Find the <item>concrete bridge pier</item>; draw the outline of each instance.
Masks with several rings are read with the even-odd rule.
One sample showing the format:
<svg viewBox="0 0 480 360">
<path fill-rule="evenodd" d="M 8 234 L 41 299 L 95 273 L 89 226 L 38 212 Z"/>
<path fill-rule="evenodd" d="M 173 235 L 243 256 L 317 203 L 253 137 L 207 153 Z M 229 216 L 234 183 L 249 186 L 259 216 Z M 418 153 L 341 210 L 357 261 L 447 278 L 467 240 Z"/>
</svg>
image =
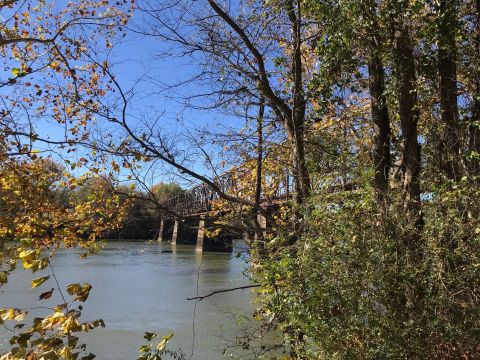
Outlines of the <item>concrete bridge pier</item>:
<svg viewBox="0 0 480 360">
<path fill-rule="evenodd" d="M 174 219 L 173 232 L 171 242 L 172 245 L 179 244 L 195 244 L 197 236 L 197 228 L 198 224 L 195 218 L 188 218 L 184 219 Z"/>
<path fill-rule="evenodd" d="M 266 235 L 267 235 L 268 229 L 267 219 L 263 214 L 259 213 L 257 215 L 257 224 L 259 228 L 257 229 L 256 230 L 255 239 L 257 240 L 261 239 L 265 239 Z"/>
<path fill-rule="evenodd" d="M 173 232 L 172 232 L 174 225 L 173 221 L 170 219 L 166 218 L 162 218 L 161 220 L 160 218 L 160 225 L 159 227 L 157 241 L 160 242 L 165 241 L 169 241 L 171 240 L 173 236 Z"/>
<path fill-rule="evenodd" d="M 179 234 L 180 222 L 177 218 L 174 222 L 173 232 L 171 242 L 172 245 L 176 245 L 178 236 Z"/>
<path fill-rule="evenodd" d="M 203 252 L 204 241 L 205 237 L 206 227 L 207 215 L 199 215 L 199 220 L 197 236 L 195 250 L 198 254 Z"/>
<path fill-rule="evenodd" d="M 161 219 L 159 228 L 157 241 L 160 242 L 162 242 L 164 239 L 164 235 L 165 223 L 164 219 Z"/>
<path fill-rule="evenodd" d="M 213 238 L 207 236 L 207 228 L 212 225 L 211 219 L 205 214 L 197 216 L 196 220 L 198 221 L 196 242 L 195 246 L 195 250 L 197 253 L 201 253 L 205 251 L 228 252 L 232 252 L 232 247 L 234 235 L 224 232 Z"/>
<path fill-rule="evenodd" d="M 207 228 L 212 225 L 212 221 L 206 213 L 182 219 L 173 219 L 165 218 L 160 220 L 159 233 L 157 238 L 157 242 L 168 241 L 173 245 L 180 244 L 195 245 L 195 250 L 198 254 L 204 251 L 211 251 L 228 252 L 232 250 L 232 240 L 242 237 L 235 234 L 223 231 L 219 235 L 212 238 L 207 236 Z"/>
</svg>

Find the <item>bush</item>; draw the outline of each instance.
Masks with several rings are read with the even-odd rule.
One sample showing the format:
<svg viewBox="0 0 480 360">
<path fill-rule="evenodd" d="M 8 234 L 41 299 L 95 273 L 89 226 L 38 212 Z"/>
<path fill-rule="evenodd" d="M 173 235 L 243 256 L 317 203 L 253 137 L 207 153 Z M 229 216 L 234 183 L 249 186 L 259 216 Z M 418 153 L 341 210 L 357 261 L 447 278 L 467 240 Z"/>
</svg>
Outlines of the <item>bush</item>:
<svg viewBox="0 0 480 360">
<path fill-rule="evenodd" d="M 423 226 L 420 233 L 413 236 L 401 214 L 405 212 L 397 205 L 392 205 L 385 216 L 381 217 L 369 189 L 335 194 L 321 193 L 312 198 L 313 209 L 305 220 L 309 226 L 295 246 L 283 247 L 282 235 L 273 241 L 269 257 L 255 271 L 261 282 L 265 284 L 262 308 L 264 313 L 275 317 L 296 357 L 332 359 L 479 359 L 480 329 L 480 235 L 480 190 L 465 179 L 460 184 L 444 186 L 434 191 L 423 204 Z"/>
</svg>

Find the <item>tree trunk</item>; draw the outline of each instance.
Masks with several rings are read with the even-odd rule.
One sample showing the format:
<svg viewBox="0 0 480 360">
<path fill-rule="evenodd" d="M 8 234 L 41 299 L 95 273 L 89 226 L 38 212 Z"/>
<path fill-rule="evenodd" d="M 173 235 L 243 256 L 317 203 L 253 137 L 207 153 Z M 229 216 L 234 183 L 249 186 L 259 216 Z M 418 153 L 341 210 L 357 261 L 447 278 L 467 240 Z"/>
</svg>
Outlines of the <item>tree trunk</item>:
<svg viewBox="0 0 480 360">
<path fill-rule="evenodd" d="M 265 103 L 264 96 L 260 98 L 259 110 L 257 118 L 257 135 L 258 139 L 257 146 L 256 172 L 255 202 L 257 209 L 260 205 L 262 184 L 262 173 L 263 151 L 263 120 L 265 107 Z"/>
<path fill-rule="evenodd" d="M 470 169 L 471 174 L 475 176 L 480 176 L 480 159 L 476 156 L 480 156 L 480 74 L 474 74 L 475 92 L 473 95 L 473 100 L 472 117 L 469 128 L 469 151 L 475 154 L 472 157 Z M 476 14 L 476 22 L 474 38 L 475 54 L 474 65 L 478 68 L 480 61 L 480 0 L 476 0 L 475 6 Z"/>
<path fill-rule="evenodd" d="M 256 173 L 255 198 L 255 206 L 253 210 L 254 225 L 255 229 L 256 238 L 262 240 L 263 240 L 263 233 L 260 228 L 260 225 L 258 221 L 258 216 L 261 215 L 259 211 L 261 205 L 262 175 L 263 149 L 263 121 L 265 106 L 265 100 L 263 96 L 260 99 L 259 110 L 257 118 L 257 135 L 258 139 L 257 146 Z"/>
<path fill-rule="evenodd" d="M 369 83 L 369 89 L 371 101 L 371 109 L 372 119 L 374 126 L 373 159 L 375 173 L 374 178 L 374 184 L 378 200 L 382 207 L 385 208 L 389 177 L 391 156 L 390 155 L 390 136 L 391 132 L 389 116 L 385 93 L 385 80 L 384 69 L 380 54 L 379 35 L 375 1 L 371 0 L 364 0 L 363 3 L 365 19 L 367 24 L 366 29 L 368 33 L 367 44 L 369 56 L 368 59 Z"/>
<path fill-rule="evenodd" d="M 288 0 L 286 3 L 286 8 L 292 29 L 293 36 L 292 40 L 293 44 L 292 63 L 291 73 L 293 82 L 293 101 L 292 118 L 291 122 L 295 156 L 298 187 L 297 192 L 297 202 L 301 204 L 308 197 L 311 187 L 308 168 L 306 163 L 305 154 L 304 131 L 305 122 L 306 102 L 304 91 L 301 46 L 302 42 L 301 35 L 301 6 L 299 1 Z"/>
<path fill-rule="evenodd" d="M 401 129 L 403 146 L 402 151 L 402 161 L 401 166 L 403 170 L 402 198 L 408 222 L 417 228 L 420 220 L 420 148 L 418 140 L 418 125 L 419 113 L 417 101 L 415 67 L 413 49 L 408 26 L 403 16 L 404 10 L 402 9 L 397 12 L 392 21 L 394 46 L 393 47 L 393 56 L 395 65 L 396 85 L 398 94 L 400 125 Z M 402 1 L 400 8 L 404 7 L 406 1 Z"/>
<path fill-rule="evenodd" d="M 461 178 L 461 171 L 459 155 L 460 151 L 459 128 L 459 117 L 457 99 L 457 67 L 456 63 L 457 51 L 455 36 L 457 27 L 456 12 L 456 0 L 440 0 L 439 4 L 438 19 L 438 69 L 440 85 L 439 91 L 440 97 L 440 102 L 441 120 L 444 127 L 443 137 L 439 153 L 444 156 L 441 166 L 443 171 L 448 178 L 455 180 Z"/>
</svg>

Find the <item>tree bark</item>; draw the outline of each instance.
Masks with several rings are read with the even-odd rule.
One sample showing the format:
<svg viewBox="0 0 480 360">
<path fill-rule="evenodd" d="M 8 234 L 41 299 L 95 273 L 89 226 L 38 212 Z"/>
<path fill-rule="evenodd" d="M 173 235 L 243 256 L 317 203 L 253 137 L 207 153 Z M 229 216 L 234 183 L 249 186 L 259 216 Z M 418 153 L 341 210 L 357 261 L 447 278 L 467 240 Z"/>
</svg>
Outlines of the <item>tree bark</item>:
<svg viewBox="0 0 480 360">
<path fill-rule="evenodd" d="M 416 227 L 420 220 L 420 145 L 418 141 L 418 127 L 419 113 L 417 100 L 416 83 L 416 74 L 413 50 L 409 29 L 406 21 L 403 17 L 406 1 L 402 0 L 399 4 L 397 11 L 392 20 L 394 45 L 393 48 L 393 54 L 398 96 L 400 124 L 402 136 L 402 159 L 401 166 L 403 170 L 402 198 L 408 222 Z"/>
<path fill-rule="evenodd" d="M 259 110 L 257 118 L 257 135 L 258 139 L 257 146 L 256 171 L 255 199 L 255 206 L 253 209 L 253 216 L 254 228 L 255 234 L 257 239 L 263 240 L 263 232 L 260 225 L 258 220 L 258 216 L 261 215 L 259 211 L 261 205 L 262 175 L 263 151 L 263 120 L 265 108 L 265 100 L 263 96 L 260 99 Z"/>
<path fill-rule="evenodd" d="M 291 73 L 294 86 L 293 87 L 292 132 L 294 144 L 294 149 L 296 165 L 298 187 L 297 192 L 297 202 L 302 204 L 309 194 L 311 185 L 305 157 L 304 128 L 305 124 L 306 102 L 304 90 L 301 47 L 302 43 L 301 34 L 301 6 L 300 1 L 287 0 L 286 3 L 286 8 L 293 34 L 293 48 Z"/>
<path fill-rule="evenodd" d="M 291 75 L 294 84 L 292 101 L 293 108 L 276 94 L 272 88 L 269 81 L 265 63 L 263 56 L 244 30 L 239 25 L 236 21 L 213 0 L 208 0 L 209 5 L 219 17 L 223 19 L 228 26 L 240 37 L 247 48 L 253 56 L 258 67 L 258 89 L 275 113 L 280 119 L 285 128 L 289 140 L 293 143 L 295 159 L 294 169 L 296 173 L 295 176 L 298 184 L 296 197 L 296 201 L 301 204 L 308 195 L 311 187 L 308 169 L 306 164 L 305 155 L 304 128 L 305 124 L 306 101 L 303 87 L 301 46 L 302 42 L 301 35 L 301 24 L 300 1 L 288 0 L 285 3 L 287 14 L 291 25 L 293 46 Z"/>
<path fill-rule="evenodd" d="M 475 156 L 480 156 L 480 74 L 476 73 L 474 76 L 475 92 L 473 95 L 472 116 L 469 128 L 469 151 L 476 154 L 472 157 L 470 169 L 470 173 L 475 176 L 480 176 L 480 159 Z M 476 19 L 474 39 L 475 53 L 476 57 L 473 61 L 475 62 L 474 66 L 478 67 L 480 60 L 480 0 L 476 0 L 475 5 L 476 15 Z"/>
<path fill-rule="evenodd" d="M 390 152 L 390 139 L 391 131 L 389 115 L 385 92 L 385 77 L 384 68 L 381 57 L 380 40 L 375 1 L 371 0 L 363 0 L 363 8 L 366 21 L 368 56 L 369 88 L 371 103 L 371 112 L 374 129 L 373 154 L 373 160 L 375 173 L 374 178 L 374 184 L 378 200 L 382 207 L 385 209 L 388 187 L 391 157 Z"/>
<path fill-rule="evenodd" d="M 260 99 L 259 110 L 257 118 L 257 135 L 258 139 L 257 146 L 256 171 L 256 176 L 255 199 L 256 211 L 260 205 L 262 185 L 262 173 L 263 151 L 263 121 L 265 106 L 265 101 L 263 95 Z"/>
<path fill-rule="evenodd" d="M 459 155 L 460 151 L 459 128 L 459 116 L 457 100 L 457 49 L 455 37 L 457 28 L 456 9 L 456 0 L 440 0 L 438 12 L 438 69 L 440 85 L 439 89 L 440 101 L 441 120 L 444 127 L 443 137 L 439 153 L 444 157 L 441 165 L 443 171 L 448 178 L 455 180 L 461 178 L 461 171 Z"/>
</svg>

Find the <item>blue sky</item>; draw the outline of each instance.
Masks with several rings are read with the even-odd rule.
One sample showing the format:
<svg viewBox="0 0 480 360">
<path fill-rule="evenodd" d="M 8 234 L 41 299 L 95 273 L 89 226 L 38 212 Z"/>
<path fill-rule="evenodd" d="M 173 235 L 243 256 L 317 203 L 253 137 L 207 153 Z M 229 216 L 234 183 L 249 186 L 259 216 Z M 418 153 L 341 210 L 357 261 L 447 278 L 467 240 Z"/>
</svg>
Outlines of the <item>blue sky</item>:
<svg viewBox="0 0 480 360">
<path fill-rule="evenodd" d="M 193 147 L 185 141 L 185 137 L 188 132 L 195 133 L 196 129 L 207 128 L 210 132 L 221 131 L 228 127 L 238 129 L 244 125 L 243 120 L 236 119 L 218 110 L 196 110 L 186 108 L 174 97 L 179 94 L 195 94 L 201 90 L 195 83 L 182 86 L 174 91 L 159 92 L 158 85 L 151 80 L 165 84 L 175 84 L 188 79 L 197 73 L 198 68 L 190 58 L 166 57 L 158 57 L 159 53 L 168 50 L 171 45 L 159 40 L 139 35 L 129 31 L 126 37 L 119 38 L 109 57 L 117 80 L 125 90 L 134 87 L 136 94 L 131 103 L 128 111 L 130 124 L 136 128 L 137 119 L 148 113 L 162 113 L 160 124 L 162 131 L 184 151 L 191 154 L 195 153 Z M 35 131 L 42 137 L 54 139 L 64 139 L 65 126 L 46 119 L 37 121 L 38 127 Z M 170 172 L 159 165 L 153 169 L 147 164 L 144 168 L 145 172 L 152 171 L 148 174 L 152 183 L 175 180 L 187 185 L 180 177 L 172 177 Z M 60 149 L 55 149 L 57 153 L 53 152 L 53 157 L 59 161 L 62 157 L 74 160 L 89 154 L 89 150 L 80 150 L 75 153 L 66 153 Z M 198 156 L 194 156 L 194 161 L 189 164 L 196 171 L 204 175 L 211 176 L 211 171 L 206 168 L 203 160 Z M 143 20 L 141 12 L 136 12 L 132 21 L 132 26 L 142 24 Z M 221 150 L 217 147 L 207 147 L 216 162 L 221 161 L 217 156 Z M 38 142 L 35 145 L 37 149 L 46 150 L 45 144 Z M 0 95 L 11 92 L 12 88 L 0 89 Z M 55 3 L 57 7 L 61 8 L 65 2 L 61 0 Z M 82 170 L 77 168 L 74 172 L 80 174 Z M 2 78 L 8 75 L 0 72 Z M 113 129 L 110 133 L 115 136 Z"/>
<path fill-rule="evenodd" d="M 174 91 L 158 93 L 158 87 L 151 79 L 167 84 L 174 84 L 188 79 L 196 73 L 197 67 L 187 58 L 161 58 L 156 55 L 171 46 L 154 38 L 138 35 L 130 31 L 125 38 L 120 38 L 109 57 L 117 80 L 125 90 L 134 87 L 136 94 L 131 103 L 128 111 L 130 124 L 135 127 L 136 117 L 141 117 L 146 113 L 163 113 L 161 120 L 161 129 L 169 138 L 174 139 L 178 146 L 193 151 L 184 140 L 187 129 L 193 133 L 195 129 L 207 128 L 212 132 L 222 124 L 226 126 L 235 126 L 236 120 L 216 111 L 208 111 L 187 109 L 177 100 L 172 98 L 180 93 L 185 94 L 197 93 L 199 89 L 194 84 L 186 85 Z M 63 139 L 65 127 L 48 120 L 38 122 L 37 131 L 41 137 L 45 136 L 51 139 Z M 181 178 L 173 177 L 164 170 L 161 166 L 157 166 L 153 172 L 149 174 L 151 183 L 175 180 L 187 185 Z M 82 157 L 90 151 L 83 150 L 67 154 L 59 150 L 59 154 L 52 154 L 57 160 L 61 157 L 76 159 Z M 211 175 L 210 171 L 206 169 L 202 160 L 192 164 L 193 169 L 205 175 Z M 133 20 L 134 25 L 142 22 L 141 13 L 136 13 Z M 37 142 L 37 149 L 45 149 L 45 145 Z M 217 154 L 217 149 L 212 150 L 212 155 Z M 148 164 L 145 171 L 152 171 Z M 79 175 L 82 170 L 75 170 Z"/>
</svg>

